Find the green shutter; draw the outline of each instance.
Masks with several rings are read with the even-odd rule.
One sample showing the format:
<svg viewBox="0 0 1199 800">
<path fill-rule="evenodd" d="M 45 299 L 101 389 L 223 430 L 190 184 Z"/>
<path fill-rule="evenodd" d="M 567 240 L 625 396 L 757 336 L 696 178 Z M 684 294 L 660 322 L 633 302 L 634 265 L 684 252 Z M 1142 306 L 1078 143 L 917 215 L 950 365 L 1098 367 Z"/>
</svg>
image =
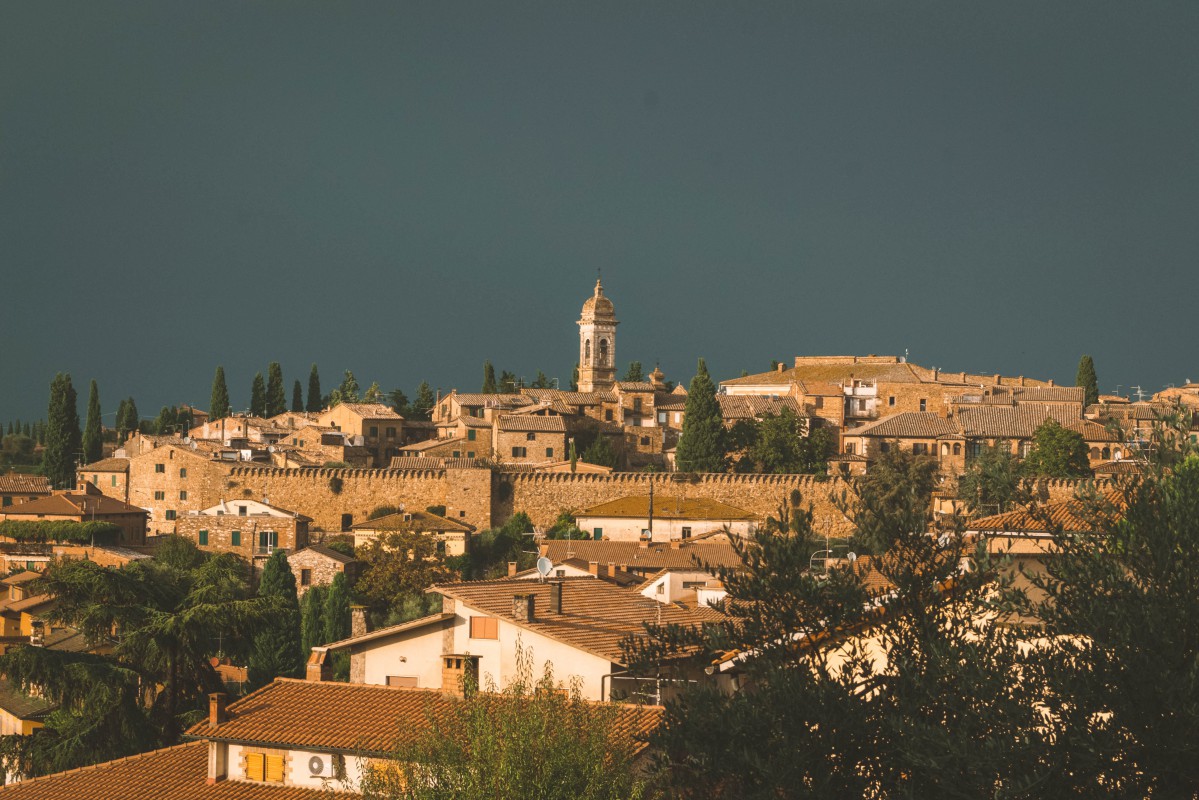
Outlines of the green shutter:
<svg viewBox="0 0 1199 800">
<path fill-rule="evenodd" d="M 235 547 L 240 546 L 241 542 L 241 536 L 240 531 L 235 530 L 231 532 L 231 545 Z"/>
<path fill-rule="evenodd" d="M 199 546 L 208 546 L 208 530 L 199 530 Z"/>
</svg>

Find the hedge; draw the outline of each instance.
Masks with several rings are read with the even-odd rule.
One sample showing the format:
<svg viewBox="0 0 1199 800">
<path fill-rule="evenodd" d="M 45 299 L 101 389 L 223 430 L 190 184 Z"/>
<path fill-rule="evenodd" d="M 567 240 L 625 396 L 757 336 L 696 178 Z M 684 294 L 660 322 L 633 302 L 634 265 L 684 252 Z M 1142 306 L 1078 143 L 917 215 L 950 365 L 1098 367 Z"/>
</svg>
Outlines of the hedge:
<svg viewBox="0 0 1199 800">
<path fill-rule="evenodd" d="M 9 538 L 19 542 L 52 542 L 80 544 L 111 544 L 119 540 L 121 529 L 118 525 L 108 522 L 98 521 L 78 522 L 63 520 L 55 521 L 5 520 L 0 522 L 0 536 Z"/>
</svg>

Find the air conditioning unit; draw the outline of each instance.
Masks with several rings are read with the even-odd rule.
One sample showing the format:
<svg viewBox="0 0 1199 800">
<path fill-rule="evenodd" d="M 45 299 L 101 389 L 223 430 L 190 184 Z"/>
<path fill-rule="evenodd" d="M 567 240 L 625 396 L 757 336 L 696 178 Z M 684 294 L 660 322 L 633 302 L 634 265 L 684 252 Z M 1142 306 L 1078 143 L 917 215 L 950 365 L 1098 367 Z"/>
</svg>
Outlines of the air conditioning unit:
<svg viewBox="0 0 1199 800">
<path fill-rule="evenodd" d="M 344 756 L 337 754 L 320 754 L 309 757 L 308 764 L 310 776 L 323 779 L 343 779 L 345 775 L 345 767 Z"/>
</svg>

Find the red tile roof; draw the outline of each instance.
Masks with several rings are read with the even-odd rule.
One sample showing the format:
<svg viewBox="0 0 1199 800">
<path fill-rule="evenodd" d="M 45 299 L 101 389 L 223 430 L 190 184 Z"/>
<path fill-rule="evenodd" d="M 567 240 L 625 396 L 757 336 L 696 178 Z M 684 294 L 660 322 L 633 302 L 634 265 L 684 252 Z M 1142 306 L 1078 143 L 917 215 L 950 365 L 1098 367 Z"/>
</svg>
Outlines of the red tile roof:
<svg viewBox="0 0 1199 800">
<path fill-rule="evenodd" d="M 44 515 L 79 516 L 92 516 L 134 514 L 149 514 L 146 510 L 104 495 L 76 493 L 62 493 L 52 495 L 12 506 L 4 509 L 3 513 L 9 516 Z"/>
<path fill-rule="evenodd" d="M 684 498 L 658 495 L 654 498 L 653 515 L 658 519 L 699 520 L 753 520 L 756 516 L 744 510 L 710 498 L 700 497 Z M 593 506 L 577 512 L 576 517 L 614 517 L 638 519 L 648 518 L 650 503 L 649 494 L 627 496 Z"/>
<path fill-rule="evenodd" d="M 738 567 L 741 563 L 731 545 L 726 542 L 712 542 L 680 543 L 678 547 L 665 543 L 653 543 L 643 547 L 639 542 L 600 541 L 586 540 L 573 541 L 563 540 L 547 540 L 542 543 L 541 548 L 544 555 L 556 563 L 576 558 L 605 565 L 610 564 L 625 565 L 640 572 L 656 571 L 665 568 L 682 569 L 693 568 L 701 564 L 709 564 L 714 567 Z"/>
<path fill-rule="evenodd" d="M 4 800 L 173 800 L 326 800 L 330 795 L 324 791 L 241 781 L 221 781 L 211 785 L 207 784 L 208 745 L 201 741 L 181 745 L 0 787 L 0 797 Z"/>
<path fill-rule="evenodd" d="M 7 494 L 15 493 L 24 494 L 49 494 L 52 488 L 48 478 L 40 475 L 10 474 L 0 475 L 0 493 Z"/>
</svg>

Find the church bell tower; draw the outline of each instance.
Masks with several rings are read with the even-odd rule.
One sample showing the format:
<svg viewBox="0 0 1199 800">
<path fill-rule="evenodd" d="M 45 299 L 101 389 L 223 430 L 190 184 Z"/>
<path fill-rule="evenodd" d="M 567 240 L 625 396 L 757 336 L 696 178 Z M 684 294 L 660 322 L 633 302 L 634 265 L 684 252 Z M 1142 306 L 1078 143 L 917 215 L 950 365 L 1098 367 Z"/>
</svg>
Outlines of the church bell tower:
<svg viewBox="0 0 1199 800">
<path fill-rule="evenodd" d="M 618 322 L 615 317 L 613 303 L 604 295 L 601 281 L 597 279 L 593 295 L 584 302 L 578 323 L 580 330 L 580 344 L 578 388 L 582 392 L 599 392 L 611 390 L 615 382 L 615 335 Z"/>
</svg>

